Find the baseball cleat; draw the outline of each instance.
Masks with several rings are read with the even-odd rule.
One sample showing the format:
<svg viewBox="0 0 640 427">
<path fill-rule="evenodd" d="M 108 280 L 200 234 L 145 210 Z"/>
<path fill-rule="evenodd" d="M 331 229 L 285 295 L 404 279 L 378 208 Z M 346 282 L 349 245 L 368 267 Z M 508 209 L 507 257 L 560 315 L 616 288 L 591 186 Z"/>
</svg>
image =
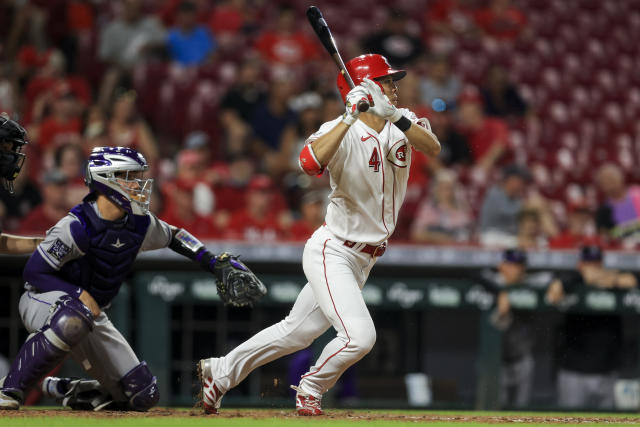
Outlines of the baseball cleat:
<svg viewBox="0 0 640 427">
<path fill-rule="evenodd" d="M 0 390 L 0 410 L 18 410 L 20 406 L 20 402 L 9 393 L 5 392 L 5 390 Z"/>
<path fill-rule="evenodd" d="M 290 387 L 297 392 L 296 395 L 296 408 L 298 415 L 303 416 L 314 416 L 323 415 L 323 412 L 321 408 L 321 398 L 322 397 L 318 398 L 310 394 L 305 392 L 300 388 L 296 386 L 291 385 Z"/>
<path fill-rule="evenodd" d="M 219 384 L 214 381 L 212 366 L 212 363 L 217 359 L 213 358 L 199 360 L 197 367 L 198 375 L 201 385 L 201 398 L 204 410 L 206 414 L 217 414 L 220 407 L 222 398 L 224 394 Z"/>
</svg>

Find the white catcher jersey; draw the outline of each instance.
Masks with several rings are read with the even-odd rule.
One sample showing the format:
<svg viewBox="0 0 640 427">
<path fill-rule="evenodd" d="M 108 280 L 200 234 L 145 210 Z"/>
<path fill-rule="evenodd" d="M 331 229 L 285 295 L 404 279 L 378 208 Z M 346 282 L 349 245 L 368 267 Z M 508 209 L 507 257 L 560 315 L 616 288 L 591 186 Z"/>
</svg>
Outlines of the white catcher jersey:
<svg viewBox="0 0 640 427">
<path fill-rule="evenodd" d="M 330 176 L 331 191 L 325 220 L 328 228 L 338 238 L 355 242 L 377 245 L 387 240 L 395 229 L 399 211 L 405 196 L 411 159 L 411 150 L 408 137 L 388 120 L 380 134 L 358 119 L 350 128 L 344 137 L 336 153 L 327 166 Z M 335 127 L 343 118 L 339 117 L 322 125 L 319 130 L 307 139 L 307 144 L 312 142 Z M 400 109 L 405 117 L 414 122 L 418 121 L 416 115 L 407 109 Z"/>
</svg>

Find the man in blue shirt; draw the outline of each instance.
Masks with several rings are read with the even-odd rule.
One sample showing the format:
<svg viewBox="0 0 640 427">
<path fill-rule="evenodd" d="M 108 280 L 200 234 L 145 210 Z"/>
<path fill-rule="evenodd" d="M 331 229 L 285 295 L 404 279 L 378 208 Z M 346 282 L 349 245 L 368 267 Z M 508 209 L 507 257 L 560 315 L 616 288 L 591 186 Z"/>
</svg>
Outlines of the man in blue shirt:
<svg viewBox="0 0 640 427">
<path fill-rule="evenodd" d="M 183 1 L 179 6 L 176 19 L 176 28 L 169 31 L 167 39 L 167 46 L 172 59 L 182 65 L 187 66 L 192 66 L 199 65 L 207 61 L 216 48 L 216 42 L 209 29 L 202 25 L 198 25 L 197 18 L 197 9 L 195 4 L 190 1 Z"/>
</svg>

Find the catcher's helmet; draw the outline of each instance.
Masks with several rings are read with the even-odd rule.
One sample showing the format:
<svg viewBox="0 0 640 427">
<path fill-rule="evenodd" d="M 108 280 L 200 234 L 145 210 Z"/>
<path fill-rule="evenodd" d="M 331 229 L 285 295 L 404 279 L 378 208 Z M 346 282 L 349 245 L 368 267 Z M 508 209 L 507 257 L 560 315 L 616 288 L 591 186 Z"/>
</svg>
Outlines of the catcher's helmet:
<svg viewBox="0 0 640 427">
<path fill-rule="evenodd" d="M 391 75 L 394 81 L 402 79 L 406 74 L 406 70 L 397 70 L 391 67 L 387 60 L 384 56 L 377 54 L 365 54 L 352 59 L 345 64 L 347 70 L 355 85 L 361 84 L 364 78 L 375 79 Z M 346 96 L 350 90 L 348 83 L 340 72 L 337 78 L 337 85 L 344 103 L 346 101 Z"/>
<path fill-rule="evenodd" d="M 26 137 L 26 130 L 15 121 L 10 119 L 4 115 L 0 115 L 0 179 L 5 189 L 13 193 L 13 182 L 18 175 L 23 165 L 25 158 L 25 154 L 21 152 L 23 146 L 27 144 Z"/>
<path fill-rule="evenodd" d="M 140 215 L 146 215 L 149 210 L 153 179 L 143 179 L 133 176 L 134 173 L 148 171 L 148 165 L 146 159 L 134 149 L 123 147 L 97 147 L 92 150 L 88 161 L 85 182 L 89 188 L 102 194 L 129 213 Z"/>
</svg>

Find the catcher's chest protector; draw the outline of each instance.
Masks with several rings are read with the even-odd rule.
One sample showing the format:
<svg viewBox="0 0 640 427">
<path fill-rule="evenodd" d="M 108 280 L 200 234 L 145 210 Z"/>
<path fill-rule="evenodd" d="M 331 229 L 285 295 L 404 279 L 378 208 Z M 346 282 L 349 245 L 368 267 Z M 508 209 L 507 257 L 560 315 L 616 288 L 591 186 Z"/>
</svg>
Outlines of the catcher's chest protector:
<svg viewBox="0 0 640 427">
<path fill-rule="evenodd" d="M 71 211 L 80 221 L 82 225 L 82 230 L 73 233 L 74 240 L 85 255 L 64 265 L 61 271 L 70 282 L 88 291 L 101 306 L 105 305 L 115 297 L 123 281 L 129 272 L 144 240 L 151 219 L 146 215 L 128 215 L 126 221 L 120 222 L 107 221 L 99 218 L 91 205 L 85 202 L 74 207 Z"/>
</svg>

